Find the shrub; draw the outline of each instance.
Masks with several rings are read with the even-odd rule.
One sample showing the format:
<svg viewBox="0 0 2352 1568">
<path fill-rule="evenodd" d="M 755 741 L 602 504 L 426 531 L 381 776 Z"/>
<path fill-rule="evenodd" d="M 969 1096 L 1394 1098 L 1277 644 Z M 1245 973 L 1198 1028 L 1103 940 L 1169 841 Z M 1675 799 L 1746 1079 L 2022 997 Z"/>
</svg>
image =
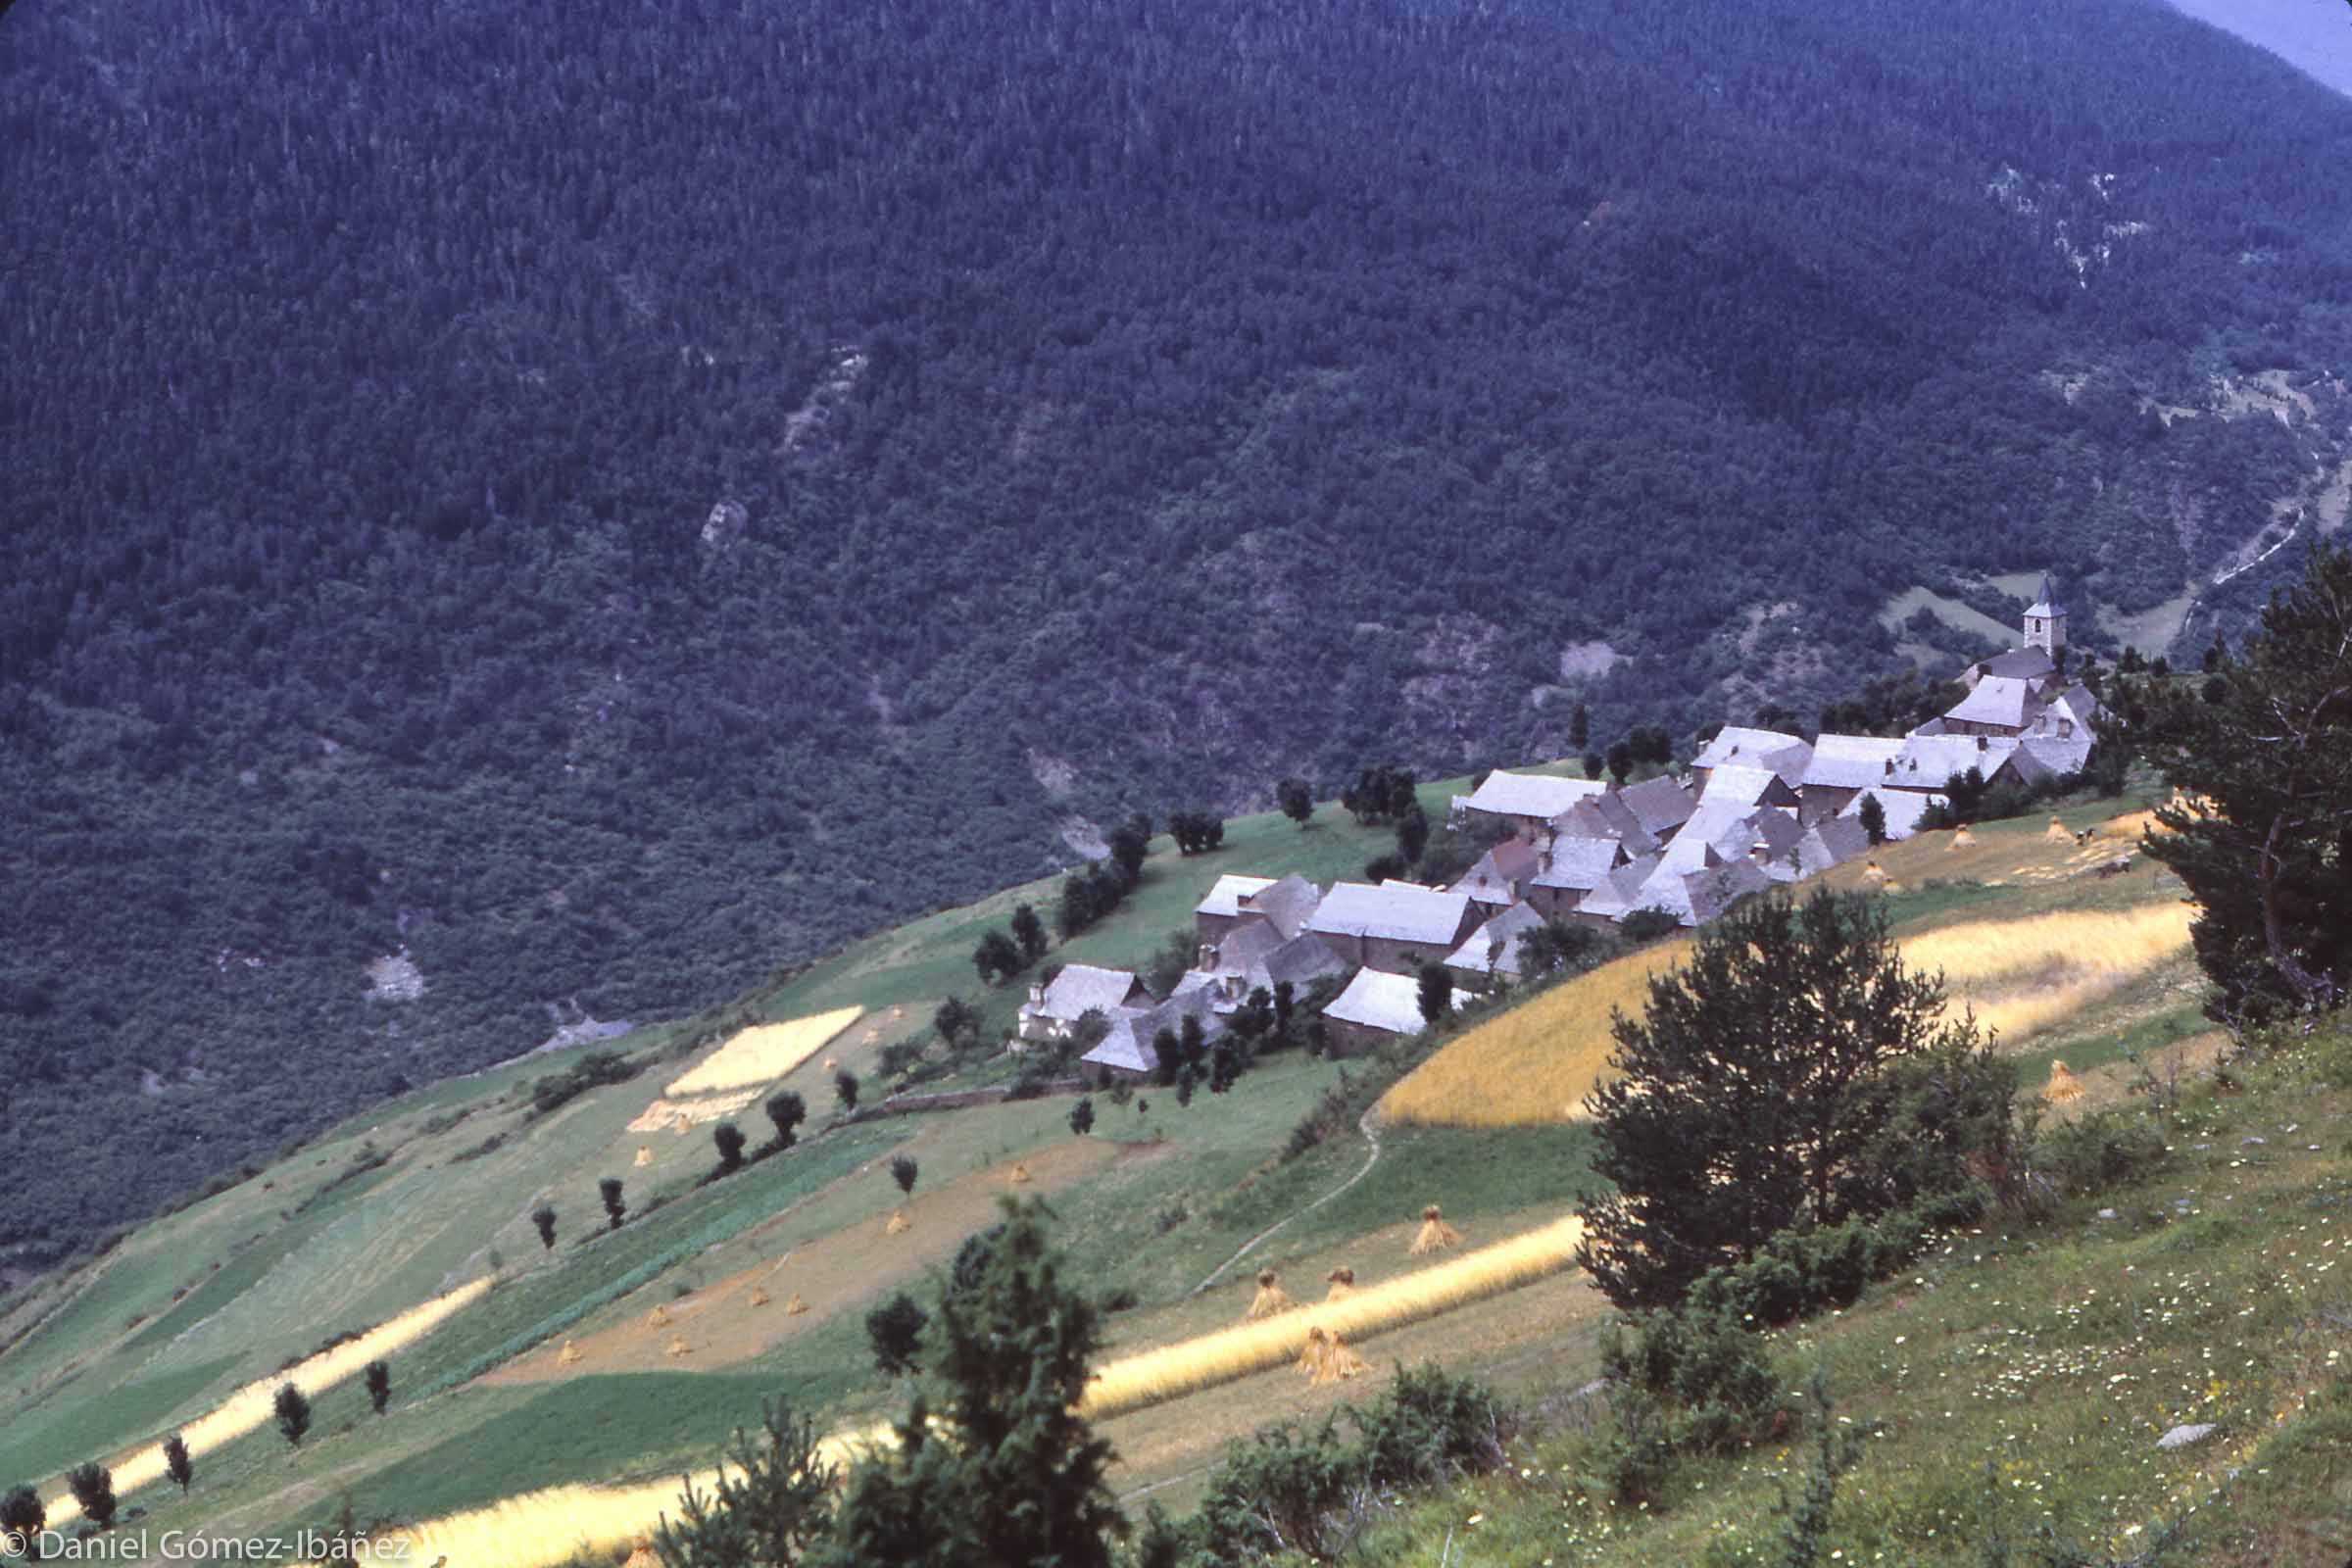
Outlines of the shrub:
<svg viewBox="0 0 2352 1568">
<path fill-rule="evenodd" d="M 2034 1150 L 2035 1163 L 2066 1191 L 2082 1195 L 2137 1178 L 2162 1164 L 2165 1152 L 2162 1133 L 2143 1117 L 2102 1109 L 2069 1122 L 2060 1122 L 2042 1132 Z"/>
<path fill-rule="evenodd" d="M 639 1069 L 638 1063 L 616 1053 L 591 1051 L 563 1072 L 544 1076 L 534 1081 L 530 1088 L 531 1113 L 535 1116 L 546 1116 L 593 1088 L 623 1082 L 635 1076 Z"/>
<path fill-rule="evenodd" d="M 312 1408 L 310 1401 L 298 1387 L 289 1382 L 279 1387 L 272 1402 L 278 1429 L 290 1446 L 299 1446 L 311 1424 Z"/>
</svg>

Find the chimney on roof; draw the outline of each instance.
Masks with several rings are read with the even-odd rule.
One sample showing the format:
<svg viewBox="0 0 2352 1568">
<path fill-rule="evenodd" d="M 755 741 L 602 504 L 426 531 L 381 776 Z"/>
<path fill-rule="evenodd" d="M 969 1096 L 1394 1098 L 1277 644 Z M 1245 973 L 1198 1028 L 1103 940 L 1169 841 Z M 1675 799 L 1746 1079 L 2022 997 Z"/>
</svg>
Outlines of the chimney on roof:
<svg viewBox="0 0 2352 1568">
<path fill-rule="evenodd" d="M 1032 984 L 1028 989 L 1029 1000 L 1032 1004 L 1042 1004 L 1044 1001 L 1045 987 L 1041 984 Z"/>
<path fill-rule="evenodd" d="M 1976 749 L 1980 752 L 1984 752 L 1988 750 L 1987 738 L 1981 734 L 1976 737 Z"/>
</svg>

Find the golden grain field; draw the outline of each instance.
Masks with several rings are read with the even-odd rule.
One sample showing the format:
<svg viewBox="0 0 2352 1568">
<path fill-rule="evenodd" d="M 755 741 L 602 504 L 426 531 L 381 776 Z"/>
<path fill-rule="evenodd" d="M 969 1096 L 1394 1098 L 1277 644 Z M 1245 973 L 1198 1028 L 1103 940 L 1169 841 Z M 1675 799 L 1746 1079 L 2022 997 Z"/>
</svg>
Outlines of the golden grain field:
<svg viewBox="0 0 2352 1568">
<path fill-rule="evenodd" d="M 664 1095 L 673 1100 L 763 1087 L 799 1067 L 861 1015 L 863 1007 L 853 1005 L 830 1012 L 745 1029 L 699 1066 L 665 1087 Z"/>
<path fill-rule="evenodd" d="M 215 1410 L 178 1430 L 192 1456 L 201 1456 L 260 1428 L 274 1418 L 273 1403 L 279 1386 L 291 1382 L 312 1397 L 359 1373 L 369 1361 L 386 1357 L 413 1344 L 488 1292 L 492 1283 L 485 1277 L 417 1305 L 356 1340 L 308 1358 L 287 1371 L 245 1385 Z M 122 1497 L 166 1476 L 161 1441 L 113 1465 L 115 1491 Z M 79 1507 L 69 1494 L 47 1502 L 49 1524 L 55 1528 L 79 1516 Z"/>
<path fill-rule="evenodd" d="M 1692 944 L 1682 940 L 1659 944 L 1614 960 L 1476 1027 L 1395 1085 L 1378 1103 L 1383 1114 L 1396 1121 L 1464 1127 L 1528 1125 L 1579 1119 L 1583 1101 L 1600 1074 L 1611 1048 L 1610 1017 L 1615 1008 L 1637 1014 L 1646 1007 L 1649 977 L 1689 956 Z"/>
<path fill-rule="evenodd" d="M 2064 911 L 2010 920 L 1981 921 L 1939 928 L 1900 942 L 1905 960 L 1915 967 L 1943 973 L 1953 1011 L 1972 1006 L 1978 1022 L 2012 1045 L 2185 951 L 2195 910 L 2185 904 L 2170 903 L 2111 911 Z"/>
<path fill-rule="evenodd" d="M 1611 1007 L 1637 1012 L 1645 1005 L 1648 976 L 1690 954 L 1687 940 L 1630 955 L 1473 1029 L 1393 1087 L 1379 1103 L 1382 1113 L 1396 1121 L 1460 1127 L 1543 1125 L 1583 1119 L 1583 1101 L 1606 1067 Z M 2169 903 L 2110 911 L 2066 911 L 2014 919 L 1968 922 L 1897 940 L 1905 960 L 1916 968 L 1943 971 L 1954 1016 L 1973 1007 L 1978 1023 L 2013 1046 L 2185 951 L 2193 907 Z"/>
<path fill-rule="evenodd" d="M 359 1560 L 415 1566 L 444 1557 L 450 1564 L 495 1564 L 502 1568 L 548 1568 L 585 1558 L 614 1557 L 633 1541 L 651 1536 L 664 1515 L 676 1517 L 683 1489 L 681 1477 L 621 1487 L 563 1486 L 528 1493 L 399 1532 L 388 1552 L 363 1554 Z M 819 1440 L 819 1453 L 828 1463 L 845 1467 L 864 1447 L 889 1436 L 888 1426 L 876 1426 L 858 1433 Z M 714 1467 L 687 1477 L 706 1496 L 713 1490 L 722 1471 Z"/>
<path fill-rule="evenodd" d="M 1108 1362 L 1091 1380 L 1080 1412 L 1092 1419 L 1105 1419 L 1295 1361 L 1305 1345 L 1309 1330 L 1319 1327 L 1352 1343 L 1527 1285 L 1570 1268 L 1584 1233 L 1582 1221 L 1572 1215 L 1543 1228 L 1358 1291 L 1340 1301 L 1318 1303 Z"/>
</svg>

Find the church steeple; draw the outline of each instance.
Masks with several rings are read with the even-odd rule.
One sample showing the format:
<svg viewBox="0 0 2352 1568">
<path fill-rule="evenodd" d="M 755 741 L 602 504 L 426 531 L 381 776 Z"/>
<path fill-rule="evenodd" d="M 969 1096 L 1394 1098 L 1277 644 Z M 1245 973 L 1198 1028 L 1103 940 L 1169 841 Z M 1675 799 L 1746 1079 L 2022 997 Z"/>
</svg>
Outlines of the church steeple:
<svg viewBox="0 0 2352 1568">
<path fill-rule="evenodd" d="M 2044 572 L 2038 596 L 2024 613 L 2024 646 L 2028 649 L 2039 648 L 2056 661 L 2066 646 L 2066 611 L 2058 603 L 2050 576 Z"/>
</svg>

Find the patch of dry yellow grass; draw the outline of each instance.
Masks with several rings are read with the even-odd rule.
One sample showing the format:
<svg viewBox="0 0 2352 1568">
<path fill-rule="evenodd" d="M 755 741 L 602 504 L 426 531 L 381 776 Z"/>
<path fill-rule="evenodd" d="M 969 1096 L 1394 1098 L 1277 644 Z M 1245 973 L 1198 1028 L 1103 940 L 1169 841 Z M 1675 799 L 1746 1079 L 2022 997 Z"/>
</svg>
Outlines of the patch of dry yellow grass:
<svg viewBox="0 0 2352 1568">
<path fill-rule="evenodd" d="M 1396 1121 L 1453 1126 L 1508 1126 L 1574 1120 L 1583 1116 L 1582 1103 L 1602 1073 L 1612 1046 L 1609 1021 L 1616 1008 L 1638 1015 L 1646 1007 L 1649 978 L 1686 958 L 1692 949 L 1689 940 L 1655 945 L 1615 960 L 1477 1026 L 1395 1085 L 1378 1103 L 1382 1114 Z"/>
<path fill-rule="evenodd" d="M 683 1489 L 679 1477 L 623 1487 L 566 1486 L 536 1491 L 420 1525 L 395 1536 L 389 1552 L 364 1555 L 360 1560 L 417 1568 L 444 1556 L 450 1564 L 496 1564 L 500 1568 L 546 1568 L 593 1557 L 612 1560 L 621 1548 L 653 1532 L 664 1516 L 676 1517 Z M 888 1427 L 820 1440 L 819 1452 L 828 1463 L 845 1468 L 860 1450 L 888 1435 Z M 721 1472 L 716 1467 L 687 1477 L 706 1495 L 713 1490 Z"/>
<path fill-rule="evenodd" d="M 786 1075 L 814 1055 L 861 1015 L 863 1008 L 854 1005 L 829 1012 L 743 1030 L 702 1064 L 668 1085 L 663 1094 L 673 1100 L 760 1088 Z"/>
<path fill-rule="evenodd" d="M 1321 1302 L 1115 1360 L 1097 1372 L 1079 1408 L 1089 1419 L 1105 1419 L 1280 1366 L 1297 1363 L 1315 1328 L 1350 1344 L 1526 1285 L 1570 1268 L 1584 1232 L 1581 1220 L 1573 1217 L 1374 1286 L 1360 1288 L 1341 1300 Z"/>
<path fill-rule="evenodd" d="M 285 1372 L 243 1386 L 213 1411 L 178 1430 L 192 1456 L 202 1456 L 274 1420 L 273 1404 L 279 1387 L 290 1382 L 312 1397 L 359 1373 L 370 1361 L 383 1358 L 421 1339 L 439 1324 L 488 1292 L 491 1281 L 481 1278 L 411 1309 L 362 1337 L 306 1359 Z M 167 1470 L 160 1442 L 113 1465 L 115 1491 L 123 1496 L 164 1478 Z M 80 1516 L 78 1506 L 69 1494 L 48 1502 L 48 1520 L 53 1529 Z"/>
<path fill-rule="evenodd" d="M 2176 903 L 2110 911 L 2064 911 L 2014 920 L 1970 922 L 1929 932 L 1900 943 L 1905 959 L 1916 968 L 1943 971 L 1953 1013 L 1973 1006 L 1979 1024 L 2014 1043 L 2069 1015 L 2187 949 L 2193 907 Z"/>
</svg>

